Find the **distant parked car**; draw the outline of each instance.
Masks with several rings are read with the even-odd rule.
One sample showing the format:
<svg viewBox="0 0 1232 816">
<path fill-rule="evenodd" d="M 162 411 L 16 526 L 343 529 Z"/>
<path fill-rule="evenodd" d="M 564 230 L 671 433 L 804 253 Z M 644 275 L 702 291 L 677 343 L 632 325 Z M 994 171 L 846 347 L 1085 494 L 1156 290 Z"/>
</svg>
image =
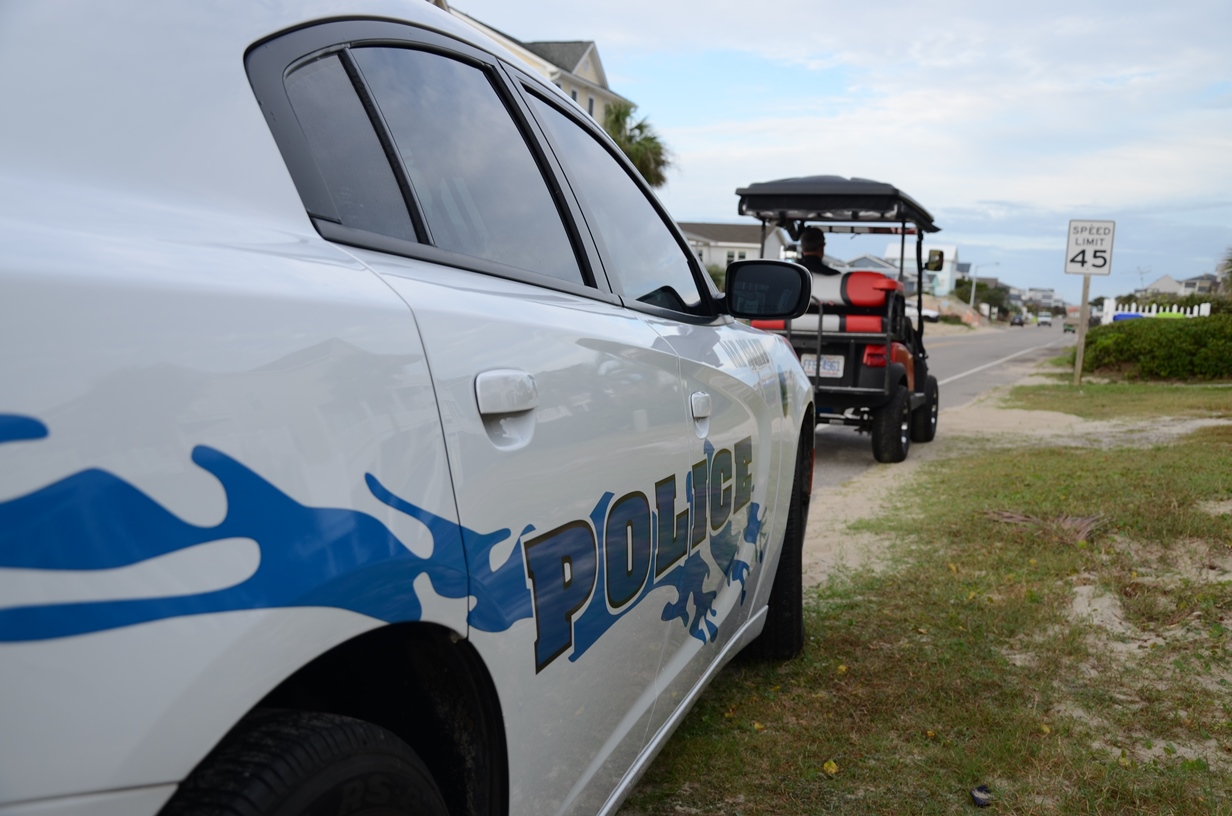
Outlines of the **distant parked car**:
<svg viewBox="0 0 1232 816">
<path fill-rule="evenodd" d="M 939 322 L 940 314 L 939 310 L 928 308 L 924 308 L 918 312 L 922 317 L 923 321 L 934 323 Z M 917 309 L 915 305 L 908 303 L 905 306 L 906 316 L 912 320 L 914 325 L 919 325 L 916 319 L 917 313 Z"/>
<path fill-rule="evenodd" d="M 1020 314 L 1015 314 L 1011 316 L 1010 323 L 1011 326 L 1023 326 L 1025 325 L 1023 316 Z"/>
</svg>

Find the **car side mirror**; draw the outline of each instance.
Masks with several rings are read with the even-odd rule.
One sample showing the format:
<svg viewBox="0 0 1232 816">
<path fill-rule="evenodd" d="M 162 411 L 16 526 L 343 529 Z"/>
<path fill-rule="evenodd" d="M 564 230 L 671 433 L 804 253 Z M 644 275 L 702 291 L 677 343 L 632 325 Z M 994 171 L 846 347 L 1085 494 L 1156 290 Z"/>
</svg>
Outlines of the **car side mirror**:
<svg viewBox="0 0 1232 816">
<path fill-rule="evenodd" d="M 944 263 L 944 251 L 935 249 L 929 250 L 928 260 L 925 265 L 926 271 L 936 272 L 942 270 Z"/>
<path fill-rule="evenodd" d="M 792 319 L 805 314 L 811 296 L 812 276 L 805 268 L 793 262 L 759 259 L 734 262 L 727 267 L 724 302 L 728 313 L 735 317 L 745 319 Z"/>
</svg>

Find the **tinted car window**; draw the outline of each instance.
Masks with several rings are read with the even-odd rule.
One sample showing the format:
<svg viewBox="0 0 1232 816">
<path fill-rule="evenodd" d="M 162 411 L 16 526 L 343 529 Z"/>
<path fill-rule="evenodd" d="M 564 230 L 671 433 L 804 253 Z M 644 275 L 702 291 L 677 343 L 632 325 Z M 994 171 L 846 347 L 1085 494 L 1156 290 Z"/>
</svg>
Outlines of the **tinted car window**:
<svg viewBox="0 0 1232 816">
<path fill-rule="evenodd" d="M 420 206 L 433 243 L 441 248 L 582 284 L 583 280 L 578 262 L 554 199 L 530 148 L 486 74 L 478 68 L 441 55 L 407 49 L 359 48 L 352 52 L 391 133 Z"/>
<path fill-rule="evenodd" d="M 610 279 L 624 296 L 678 311 L 696 312 L 702 301 L 691 271 L 688 257 L 646 196 L 625 170 L 592 135 L 550 104 L 531 96 L 536 113 L 556 142 L 576 193 L 586 205 L 605 251 L 604 262 Z"/>
<path fill-rule="evenodd" d="M 389 162 L 350 79 L 337 56 L 332 55 L 299 68 L 286 77 L 285 88 L 306 140 L 342 222 L 346 226 L 413 241 L 416 237 L 403 196 Z"/>
</svg>

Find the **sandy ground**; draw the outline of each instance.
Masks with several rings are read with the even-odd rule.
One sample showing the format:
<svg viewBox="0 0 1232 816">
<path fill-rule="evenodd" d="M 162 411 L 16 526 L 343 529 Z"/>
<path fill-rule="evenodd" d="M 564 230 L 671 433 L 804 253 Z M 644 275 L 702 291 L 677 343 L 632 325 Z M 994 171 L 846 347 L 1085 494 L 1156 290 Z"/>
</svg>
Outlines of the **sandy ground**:
<svg viewBox="0 0 1232 816">
<path fill-rule="evenodd" d="M 978 437 L 1009 445 L 1146 446 L 1162 443 L 1208 425 L 1227 424 L 1227 420 L 1157 418 L 1133 421 L 1092 421 L 1057 412 L 1017 410 L 1000 407 L 1009 388 L 1003 386 L 965 405 L 940 411 L 937 436 L 931 444 L 913 444 L 907 461 L 897 464 L 879 464 L 837 488 L 817 489 L 812 498 L 804 546 L 804 585 L 813 586 L 837 569 L 876 566 L 889 543 L 871 535 L 848 530 L 851 523 L 876 516 L 887 509 L 887 500 L 911 480 L 925 462 L 957 456 Z M 1050 382 L 1033 374 L 1016 383 Z M 936 335 L 949 328 L 965 333 L 969 328 L 938 325 Z"/>
</svg>

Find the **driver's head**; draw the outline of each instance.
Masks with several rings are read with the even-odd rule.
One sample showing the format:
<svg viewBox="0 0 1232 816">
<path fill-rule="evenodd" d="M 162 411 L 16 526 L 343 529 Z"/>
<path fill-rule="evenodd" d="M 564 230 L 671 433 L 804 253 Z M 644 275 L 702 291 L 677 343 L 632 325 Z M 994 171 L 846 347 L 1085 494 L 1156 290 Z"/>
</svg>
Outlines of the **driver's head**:
<svg viewBox="0 0 1232 816">
<path fill-rule="evenodd" d="M 825 233 L 816 227 L 807 227 L 802 231 L 800 239 L 800 249 L 803 254 L 817 255 L 819 256 L 824 253 L 825 243 Z"/>
</svg>

